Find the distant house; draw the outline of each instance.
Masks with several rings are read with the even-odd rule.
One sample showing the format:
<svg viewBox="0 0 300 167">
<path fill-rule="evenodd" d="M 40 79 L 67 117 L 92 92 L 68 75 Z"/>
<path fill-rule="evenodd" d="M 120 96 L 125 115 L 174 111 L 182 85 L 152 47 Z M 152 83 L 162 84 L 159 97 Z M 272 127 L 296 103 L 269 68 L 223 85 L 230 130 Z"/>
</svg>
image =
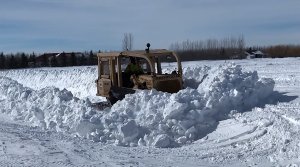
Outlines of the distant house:
<svg viewBox="0 0 300 167">
<path fill-rule="evenodd" d="M 248 59 L 258 58 L 262 58 L 266 57 L 266 53 L 265 55 L 262 51 L 256 50 L 252 50 L 251 48 L 249 49 L 245 52 L 245 53 Z"/>
<path fill-rule="evenodd" d="M 36 66 L 39 67 L 45 67 L 49 66 L 50 60 L 51 58 L 59 54 L 60 53 L 45 53 L 37 57 L 36 58 Z"/>
<path fill-rule="evenodd" d="M 36 66 L 39 67 L 57 66 L 65 66 L 72 65 L 72 60 L 71 58 L 73 54 L 75 57 L 75 58 L 79 57 L 83 55 L 83 53 L 79 52 L 62 52 L 60 53 L 45 53 L 41 55 L 36 58 Z M 54 61 L 55 59 L 55 63 L 54 65 Z"/>
</svg>

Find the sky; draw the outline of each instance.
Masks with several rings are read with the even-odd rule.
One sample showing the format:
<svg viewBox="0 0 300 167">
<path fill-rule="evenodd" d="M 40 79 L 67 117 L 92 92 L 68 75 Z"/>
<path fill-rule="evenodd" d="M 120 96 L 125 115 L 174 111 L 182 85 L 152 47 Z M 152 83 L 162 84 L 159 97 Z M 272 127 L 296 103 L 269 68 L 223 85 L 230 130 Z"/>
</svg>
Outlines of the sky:
<svg viewBox="0 0 300 167">
<path fill-rule="evenodd" d="M 236 37 L 243 35 L 247 46 L 261 46 L 281 44 L 300 44 L 300 0 L 0 0 L 0 50 L 6 53 L 21 52 L 48 52 L 98 50 L 106 51 L 117 50 L 121 50 L 124 33 L 130 33 L 134 36 L 133 49 L 144 49 L 147 42 L 151 43 L 151 48 L 169 48 L 172 43 L 187 40 L 205 40 L 210 38 L 219 39 L 233 36 Z"/>
</svg>

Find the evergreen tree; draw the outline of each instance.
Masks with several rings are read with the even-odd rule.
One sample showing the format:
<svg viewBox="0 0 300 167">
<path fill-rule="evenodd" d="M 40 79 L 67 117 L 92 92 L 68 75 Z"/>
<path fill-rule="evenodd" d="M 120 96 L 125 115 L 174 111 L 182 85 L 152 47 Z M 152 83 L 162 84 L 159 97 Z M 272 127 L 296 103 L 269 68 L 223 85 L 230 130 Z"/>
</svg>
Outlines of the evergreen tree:
<svg viewBox="0 0 300 167">
<path fill-rule="evenodd" d="M 20 61 L 20 67 L 23 68 L 27 68 L 28 66 L 28 57 L 24 54 L 26 53 L 22 53 L 21 56 L 21 61 L 20 59 L 21 63 Z"/>
<path fill-rule="evenodd" d="M 94 55 L 92 49 L 89 54 L 88 60 L 88 64 L 86 65 L 93 65 L 93 59 Z"/>
<path fill-rule="evenodd" d="M 79 58 L 78 64 L 81 65 L 81 66 L 86 65 L 86 58 L 84 54 L 82 54 Z"/>
<path fill-rule="evenodd" d="M 20 62 L 21 58 L 20 60 L 21 54 L 19 53 L 14 53 L 16 54 L 11 54 L 11 56 L 15 56 L 13 58 L 13 66 L 12 64 L 13 67 L 11 68 L 19 68 L 21 65 L 21 60 Z"/>
<path fill-rule="evenodd" d="M 4 63 L 6 63 L 6 59 L 3 53 L 1 53 L 0 56 L 0 69 L 5 69 L 6 64 Z"/>
<path fill-rule="evenodd" d="M 9 63 L 8 68 L 11 69 L 17 68 L 17 63 L 14 56 L 12 55 L 11 55 Z"/>
<path fill-rule="evenodd" d="M 72 52 L 71 55 L 71 66 L 77 66 L 77 60 L 76 56 L 74 52 Z"/>
<path fill-rule="evenodd" d="M 34 52 L 30 55 L 30 59 L 29 62 L 31 62 L 33 67 L 36 67 L 36 56 Z"/>
<path fill-rule="evenodd" d="M 62 67 L 66 67 L 67 65 L 67 58 L 65 52 L 64 52 L 60 55 L 61 59 L 61 62 L 60 66 Z"/>
</svg>

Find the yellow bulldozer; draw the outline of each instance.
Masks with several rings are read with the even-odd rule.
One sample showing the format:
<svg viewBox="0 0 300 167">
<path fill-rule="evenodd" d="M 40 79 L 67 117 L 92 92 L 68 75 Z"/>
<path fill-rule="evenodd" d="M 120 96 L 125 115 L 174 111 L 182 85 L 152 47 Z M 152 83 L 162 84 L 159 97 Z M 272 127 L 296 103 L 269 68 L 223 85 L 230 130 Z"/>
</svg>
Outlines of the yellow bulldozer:
<svg viewBox="0 0 300 167">
<path fill-rule="evenodd" d="M 97 96 L 102 96 L 106 97 L 108 101 L 112 104 L 116 103 L 115 102 L 124 98 L 126 94 L 130 94 L 134 93 L 138 89 L 155 89 L 159 91 L 167 92 L 171 93 L 175 93 L 183 88 L 182 71 L 182 67 L 180 59 L 174 52 L 165 49 L 161 49 L 149 50 L 150 44 L 147 44 L 147 49 L 143 50 L 129 51 L 117 52 L 97 53 L 98 63 L 98 77 L 96 81 L 97 91 Z M 163 73 L 161 63 L 164 60 L 172 60 L 177 61 L 177 67 L 174 71 L 167 73 Z"/>
</svg>

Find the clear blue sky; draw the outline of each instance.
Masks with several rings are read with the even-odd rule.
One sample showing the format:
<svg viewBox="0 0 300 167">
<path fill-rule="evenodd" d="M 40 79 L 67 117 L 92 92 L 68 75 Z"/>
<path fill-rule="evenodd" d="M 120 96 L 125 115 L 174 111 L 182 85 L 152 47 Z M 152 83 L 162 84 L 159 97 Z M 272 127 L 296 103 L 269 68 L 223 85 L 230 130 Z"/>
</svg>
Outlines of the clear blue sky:
<svg viewBox="0 0 300 167">
<path fill-rule="evenodd" d="M 188 39 L 193 40 L 204 40 L 210 38 L 221 38 L 233 36 L 244 35 L 247 46 L 256 45 L 285 44 L 300 44 L 300 0 L 146 0 L 28 0 L 0 0 L 0 50 L 8 53 L 21 51 L 30 52 L 78 51 L 89 50 L 120 50 L 123 34 L 127 32 L 132 33 L 134 37 L 134 49 L 144 49 L 147 42 L 150 42 L 153 48 L 169 48 L 171 43 Z"/>
</svg>

